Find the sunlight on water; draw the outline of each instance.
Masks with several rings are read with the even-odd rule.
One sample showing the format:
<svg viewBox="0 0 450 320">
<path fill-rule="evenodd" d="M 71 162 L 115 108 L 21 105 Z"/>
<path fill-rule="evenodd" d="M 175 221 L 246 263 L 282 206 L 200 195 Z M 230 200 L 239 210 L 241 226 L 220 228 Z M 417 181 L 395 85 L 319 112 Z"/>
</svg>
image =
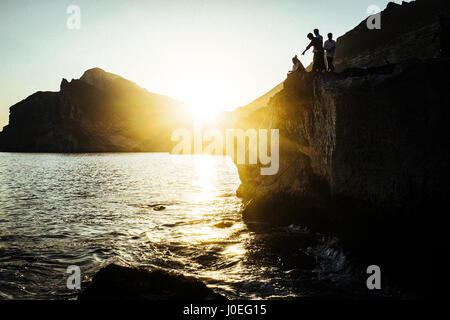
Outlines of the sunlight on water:
<svg viewBox="0 0 450 320">
<path fill-rule="evenodd" d="M 224 253 L 223 254 L 236 257 L 241 257 L 245 255 L 246 251 L 242 244 L 239 243 L 228 246 L 222 253 Z"/>
<path fill-rule="evenodd" d="M 193 155 L 193 160 L 196 174 L 196 178 L 192 182 L 194 186 L 198 187 L 200 192 L 193 195 L 195 200 L 199 202 L 204 202 L 210 200 L 214 197 L 213 188 L 213 183 L 217 173 L 216 170 L 216 161 L 213 156 L 203 155 Z"/>
<path fill-rule="evenodd" d="M 285 275 L 279 254 L 299 241 L 283 241 L 284 230 L 269 241 L 249 229 L 242 219 L 242 203 L 235 192 L 240 183 L 236 168 L 229 158 L 201 155 L 172 155 L 160 153 L 100 154 L 32 154 L 0 153 L 0 275 L 0 298 L 73 298 L 75 293 L 66 288 L 66 268 L 70 265 L 80 265 L 84 287 L 101 266 L 113 263 L 150 268 L 160 268 L 200 278 L 210 287 L 231 298 L 289 297 L 297 294 L 295 286 Z M 287 259 L 295 259 L 296 248 L 288 254 Z"/>
<path fill-rule="evenodd" d="M 0 257 L 3 251 L 11 258 L 6 265 L 0 262 L 0 268 L 5 274 L 13 296 L 24 297 L 31 295 L 44 298 L 48 293 L 47 288 L 33 287 L 32 282 L 19 284 L 15 274 L 25 260 L 30 259 L 43 262 L 47 281 L 63 295 L 68 295 L 62 276 L 53 273 L 56 267 L 62 270 L 69 264 L 78 264 L 84 270 L 86 281 L 101 266 L 111 262 L 167 268 L 196 276 L 205 277 L 212 271 L 219 273 L 230 272 L 234 267 L 235 256 L 245 256 L 244 241 L 249 234 L 241 218 L 241 202 L 234 194 L 240 182 L 235 168 L 230 159 L 203 155 L 183 156 L 164 154 L 91 154 L 87 155 L 19 154 L 1 154 L 0 177 L 5 182 L 0 189 L 0 218 L 6 221 L 2 226 L 2 237 Z M 24 271 L 24 279 L 38 275 L 37 271 Z M 10 295 L 2 289 L 6 284 L 0 287 L 2 295 Z M 39 266 L 30 265 L 31 270 Z"/>
</svg>

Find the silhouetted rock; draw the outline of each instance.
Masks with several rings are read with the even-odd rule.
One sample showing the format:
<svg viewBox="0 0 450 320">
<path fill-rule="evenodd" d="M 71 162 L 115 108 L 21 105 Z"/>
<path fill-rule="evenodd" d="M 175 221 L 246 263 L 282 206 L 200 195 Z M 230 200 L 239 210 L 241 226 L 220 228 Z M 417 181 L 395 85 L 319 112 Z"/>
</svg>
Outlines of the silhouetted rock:
<svg viewBox="0 0 450 320">
<path fill-rule="evenodd" d="M 9 123 L 0 134 L 0 151 L 47 152 L 102 152 L 125 151 L 170 151 L 170 136 L 173 130 L 180 127 L 184 120 L 184 110 L 181 103 L 170 98 L 148 92 L 134 83 L 119 76 L 95 68 L 85 72 L 79 80 L 68 81 L 62 78 L 59 92 L 38 92 L 11 107 L 10 112 Z"/>
<path fill-rule="evenodd" d="M 405 282 L 416 270 L 414 285 L 430 283 L 424 276 L 431 272 L 430 257 L 417 258 L 417 251 L 429 255 L 432 238 L 427 233 L 435 228 L 440 207 L 445 207 L 448 190 L 447 181 L 450 153 L 447 131 L 450 115 L 446 95 L 446 82 L 441 81 L 450 73 L 450 59 L 431 59 L 427 61 L 416 61 L 365 70 L 349 70 L 341 74 L 314 74 L 304 72 L 288 77 L 284 83 L 284 89 L 271 100 L 268 107 L 254 113 L 248 126 L 254 128 L 276 128 L 280 130 L 280 168 L 275 176 L 260 175 L 259 165 L 237 165 L 241 182 L 237 193 L 247 202 L 243 215 L 247 221 L 258 220 L 279 224 L 296 223 L 306 225 L 323 232 L 337 233 L 348 248 L 387 265 L 386 273 L 396 271 L 396 279 L 404 277 Z"/>
<path fill-rule="evenodd" d="M 440 48 L 438 39 L 433 39 L 438 31 L 439 25 L 438 15 L 444 13 L 450 14 L 450 2 L 446 0 L 417 0 L 410 2 L 404 2 L 400 5 L 392 2 L 387 5 L 386 9 L 381 12 L 381 29 L 368 30 L 366 20 L 363 21 L 356 27 L 337 39 L 337 47 L 335 61 L 336 70 L 340 71 L 350 68 L 376 67 L 390 63 L 397 63 L 412 58 L 421 58 L 425 59 L 437 56 Z"/>
<path fill-rule="evenodd" d="M 99 270 L 94 276 L 91 285 L 86 288 L 78 297 L 79 300 L 175 300 L 227 300 L 224 297 L 216 293 L 207 287 L 204 283 L 194 278 L 167 272 L 159 269 L 150 271 L 145 269 L 125 267 L 114 264 L 111 264 Z"/>
<path fill-rule="evenodd" d="M 244 218 L 248 223 L 257 220 L 275 224 L 294 223 L 304 225 L 321 232 L 337 234 L 346 248 L 367 266 L 374 263 L 382 265 L 384 277 L 413 291 L 419 296 L 431 294 L 433 285 L 429 277 L 433 272 L 433 247 L 441 208 L 447 208 L 448 182 L 450 152 L 447 130 L 450 117 L 446 93 L 446 79 L 450 73 L 450 59 L 437 58 L 439 40 L 432 44 L 432 37 L 436 33 L 438 13 L 448 12 L 450 2 L 437 0 L 427 1 L 419 0 L 413 3 L 389 4 L 382 16 L 382 30 L 369 31 L 364 22 L 339 39 L 336 61 L 344 71 L 338 74 L 315 74 L 304 72 L 289 75 L 284 84 L 284 88 L 271 99 L 267 106 L 250 114 L 244 123 L 249 128 L 274 128 L 280 131 L 280 164 L 278 174 L 271 176 L 260 175 L 260 165 L 237 165 L 241 183 L 237 193 L 245 202 Z"/>
</svg>

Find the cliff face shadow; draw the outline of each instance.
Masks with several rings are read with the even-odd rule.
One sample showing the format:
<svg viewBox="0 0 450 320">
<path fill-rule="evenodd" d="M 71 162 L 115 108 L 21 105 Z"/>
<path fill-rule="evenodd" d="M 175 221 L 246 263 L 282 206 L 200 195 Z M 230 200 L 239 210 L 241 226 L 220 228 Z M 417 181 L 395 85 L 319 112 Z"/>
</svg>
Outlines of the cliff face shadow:
<svg viewBox="0 0 450 320">
<path fill-rule="evenodd" d="M 437 217 L 441 206 L 446 208 L 447 183 L 443 177 L 448 175 L 449 148 L 445 133 L 450 114 L 442 93 L 446 91 L 442 80 L 450 71 L 449 58 L 424 60 L 412 59 L 399 64 L 361 70 L 350 70 L 336 75 L 300 74 L 288 77 L 284 84 L 284 89 L 275 95 L 264 112 L 273 115 L 269 124 L 280 129 L 280 170 L 276 177 L 262 177 L 252 166 L 238 166 L 242 183 L 237 193 L 246 203 L 243 216 L 250 228 L 255 221 L 270 225 L 293 225 L 306 226 L 315 232 L 336 236 L 347 254 L 363 272 L 369 265 L 379 265 L 388 286 L 392 287 L 391 294 L 396 296 L 409 295 L 417 297 L 433 295 L 433 248 L 437 243 Z M 253 119 L 262 127 L 266 126 L 264 116 Z"/>
<path fill-rule="evenodd" d="M 255 242 L 259 247 L 264 248 L 264 252 L 250 252 L 249 257 L 256 260 L 261 259 L 269 263 L 275 264 L 286 270 L 291 268 L 296 270 L 298 289 L 313 288 L 312 292 L 324 292 L 324 295 L 336 296 L 376 298 L 388 297 L 401 298 L 422 298 L 431 296 L 435 286 L 433 275 L 435 271 L 435 253 L 434 248 L 438 242 L 435 209 L 431 204 L 427 207 L 409 207 L 398 210 L 369 206 L 365 203 L 358 203 L 351 199 L 336 199 L 332 206 L 319 208 L 312 206 L 310 202 L 303 202 L 292 199 L 277 207 L 270 203 L 248 205 L 244 211 L 244 220 L 249 229 L 256 233 Z M 365 282 L 367 278 L 366 268 L 371 265 L 378 265 L 382 271 L 382 291 L 370 292 L 367 288 Z M 388 223 L 385 216 L 389 216 Z"/>
</svg>

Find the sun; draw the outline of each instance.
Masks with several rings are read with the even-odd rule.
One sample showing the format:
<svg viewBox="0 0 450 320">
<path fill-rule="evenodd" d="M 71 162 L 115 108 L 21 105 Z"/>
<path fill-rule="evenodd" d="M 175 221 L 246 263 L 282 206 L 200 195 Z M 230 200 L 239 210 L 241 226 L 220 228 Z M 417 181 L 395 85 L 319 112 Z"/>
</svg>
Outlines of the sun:
<svg viewBox="0 0 450 320">
<path fill-rule="evenodd" d="M 192 78 L 182 81 L 184 82 L 177 87 L 177 91 L 172 93 L 172 96 L 176 97 L 177 99 L 186 103 L 190 116 L 196 120 L 200 120 L 204 123 L 213 123 L 218 121 L 218 115 L 223 111 L 234 109 L 232 102 L 233 95 L 229 87 L 225 83 L 223 79 L 216 79 L 213 75 L 205 76 L 195 74 L 190 77 Z"/>
<path fill-rule="evenodd" d="M 190 111 L 193 116 L 196 120 L 200 120 L 204 121 L 211 122 L 215 121 L 217 116 L 218 110 L 219 109 L 212 104 L 213 103 L 209 103 L 206 101 L 196 101 L 194 102 L 189 102 L 188 105 Z"/>
</svg>

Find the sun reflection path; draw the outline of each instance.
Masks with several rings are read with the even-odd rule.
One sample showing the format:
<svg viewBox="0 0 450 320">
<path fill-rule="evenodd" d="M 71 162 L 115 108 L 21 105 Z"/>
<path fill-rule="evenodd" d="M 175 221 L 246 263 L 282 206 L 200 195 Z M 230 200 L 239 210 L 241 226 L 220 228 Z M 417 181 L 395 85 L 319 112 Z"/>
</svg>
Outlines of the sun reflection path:
<svg viewBox="0 0 450 320">
<path fill-rule="evenodd" d="M 174 160 L 182 162 L 190 168 L 186 175 L 190 181 L 190 187 L 184 196 L 185 205 L 174 222 L 174 226 L 171 230 L 176 240 L 176 246 L 184 248 L 186 255 L 182 256 L 184 274 L 202 278 L 213 287 L 226 286 L 230 283 L 241 281 L 248 242 L 251 240 L 252 236 L 247 230 L 239 211 L 240 203 L 235 201 L 235 196 L 226 184 L 233 184 L 233 176 L 226 170 L 228 158 L 224 157 L 199 154 L 193 155 L 176 155 Z M 155 236 L 148 232 L 147 237 L 150 241 Z M 167 215 L 167 211 L 160 213 Z M 183 171 L 183 166 L 178 169 Z"/>
<path fill-rule="evenodd" d="M 198 202 L 204 202 L 213 199 L 214 195 L 214 180 L 217 174 L 216 169 L 216 165 L 215 160 L 213 156 L 205 155 L 194 155 L 193 158 L 195 170 L 197 176 L 193 181 L 193 185 L 199 188 L 199 192 L 193 195 Z"/>
</svg>

